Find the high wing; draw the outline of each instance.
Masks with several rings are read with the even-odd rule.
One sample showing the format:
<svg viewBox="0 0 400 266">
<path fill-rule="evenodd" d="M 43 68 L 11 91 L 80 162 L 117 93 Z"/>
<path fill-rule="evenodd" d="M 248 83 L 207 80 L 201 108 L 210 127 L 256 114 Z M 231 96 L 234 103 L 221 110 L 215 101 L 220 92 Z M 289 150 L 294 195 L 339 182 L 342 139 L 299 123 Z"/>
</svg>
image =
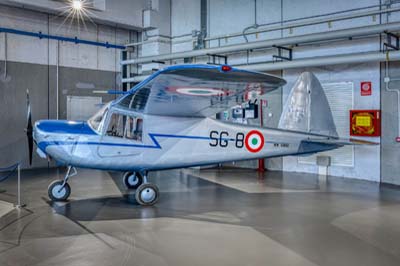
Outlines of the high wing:
<svg viewBox="0 0 400 266">
<path fill-rule="evenodd" d="M 166 68 L 155 73 L 145 80 L 134 87 L 125 95 L 120 98 L 116 104 L 120 107 L 147 114 L 169 116 L 207 117 L 225 110 L 233 106 L 247 101 L 246 96 L 253 93 L 261 95 L 278 88 L 286 83 L 283 79 L 262 73 L 237 69 L 226 65 L 221 66 L 207 65 L 174 65 Z"/>
</svg>

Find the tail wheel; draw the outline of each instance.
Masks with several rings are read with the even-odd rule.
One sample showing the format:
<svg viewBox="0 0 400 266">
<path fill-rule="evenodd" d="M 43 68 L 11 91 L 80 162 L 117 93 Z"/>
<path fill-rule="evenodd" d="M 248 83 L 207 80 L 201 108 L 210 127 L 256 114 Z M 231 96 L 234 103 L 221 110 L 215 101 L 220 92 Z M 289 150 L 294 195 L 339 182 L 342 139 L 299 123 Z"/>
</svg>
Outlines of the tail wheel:
<svg viewBox="0 0 400 266">
<path fill-rule="evenodd" d="M 148 184 L 144 184 L 140 185 L 135 194 L 136 202 L 143 206 L 151 206 L 155 204 L 158 200 L 159 196 L 159 191 L 157 186 L 153 184 L 147 183 Z"/>
<path fill-rule="evenodd" d="M 125 186 L 129 189 L 137 189 L 143 182 L 143 177 L 137 172 L 126 172 L 123 177 L 123 181 Z"/>
<path fill-rule="evenodd" d="M 64 186 L 65 187 L 62 187 L 63 183 L 64 182 L 60 180 L 56 180 L 49 185 L 48 190 L 48 194 L 49 198 L 53 201 L 66 201 L 69 197 L 71 193 L 71 188 L 67 182 Z"/>
</svg>

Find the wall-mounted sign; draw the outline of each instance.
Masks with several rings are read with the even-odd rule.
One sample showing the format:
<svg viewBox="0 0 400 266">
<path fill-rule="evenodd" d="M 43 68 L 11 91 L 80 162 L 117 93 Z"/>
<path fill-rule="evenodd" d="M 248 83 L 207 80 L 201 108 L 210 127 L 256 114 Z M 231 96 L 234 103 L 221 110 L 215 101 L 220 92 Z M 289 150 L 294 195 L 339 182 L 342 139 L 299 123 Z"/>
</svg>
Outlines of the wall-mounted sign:
<svg viewBox="0 0 400 266">
<path fill-rule="evenodd" d="M 381 134 L 380 110 L 350 110 L 350 136 L 369 136 L 371 137 L 376 136 L 380 136 Z"/>
<path fill-rule="evenodd" d="M 372 82 L 368 81 L 369 82 L 361 82 L 360 86 L 360 90 L 361 96 L 368 96 L 372 95 Z"/>
<path fill-rule="evenodd" d="M 260 100 L 262 108 L 263 107 L 268 107 L 268 101 L 266 100 Z"/>
</svg>

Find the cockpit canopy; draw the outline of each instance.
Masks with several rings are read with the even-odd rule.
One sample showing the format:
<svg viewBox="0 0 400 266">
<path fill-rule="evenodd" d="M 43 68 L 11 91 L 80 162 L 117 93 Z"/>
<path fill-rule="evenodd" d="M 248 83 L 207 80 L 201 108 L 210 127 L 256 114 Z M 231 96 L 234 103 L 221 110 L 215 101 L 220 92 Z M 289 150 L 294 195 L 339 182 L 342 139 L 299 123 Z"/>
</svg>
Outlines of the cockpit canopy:
<svg viewBox="0 0 400 266">
<path fill-rule="evenodd" d="M 142 141 L 143 127 L 143 118 L 139 117 L 132 113 L 127 114 L 126 112 L 119 111 L 118 108 L 112 108 L 111 103 L 108 103 L 103 107 L 92 117 L 88 121 L 89 126 L 100 134 L 107 136 L 119 138 L 123 138 L 138 141 Z"/>
</svg>

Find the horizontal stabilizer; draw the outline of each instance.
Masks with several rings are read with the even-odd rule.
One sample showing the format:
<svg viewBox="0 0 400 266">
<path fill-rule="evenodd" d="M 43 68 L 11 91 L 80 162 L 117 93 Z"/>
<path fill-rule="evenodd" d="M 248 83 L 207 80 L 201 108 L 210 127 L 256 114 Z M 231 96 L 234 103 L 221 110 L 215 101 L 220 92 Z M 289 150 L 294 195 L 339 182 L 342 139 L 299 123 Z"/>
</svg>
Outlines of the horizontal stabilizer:
<svg viewBox="0 0 400 266">
<path fill-rule="evenodd" d="M 336 138 L 335 138 L 329 138 L 325 139 L 310 139 L 304 140 L 304 141 L 312 143 L 331 144 L 342 146 L 349 145 L 354 145 L 352 146 L 359 145 L 379 145 L 379 143 L 373 142 L 357 139 Z"/>
<path fill-rule="evenodd" d="M 301 142 L 298 151 L 299 154 L 301 154 L 305 155 L 325 151 L 336 149 L 347 145 L 378 145 L 378 143 L 361 140 L 355 139 L 347 139 L 331 138 L 321 139 L 323 138 L 316 139 L 308 138 L 302 141 Z"/>
</svg>

